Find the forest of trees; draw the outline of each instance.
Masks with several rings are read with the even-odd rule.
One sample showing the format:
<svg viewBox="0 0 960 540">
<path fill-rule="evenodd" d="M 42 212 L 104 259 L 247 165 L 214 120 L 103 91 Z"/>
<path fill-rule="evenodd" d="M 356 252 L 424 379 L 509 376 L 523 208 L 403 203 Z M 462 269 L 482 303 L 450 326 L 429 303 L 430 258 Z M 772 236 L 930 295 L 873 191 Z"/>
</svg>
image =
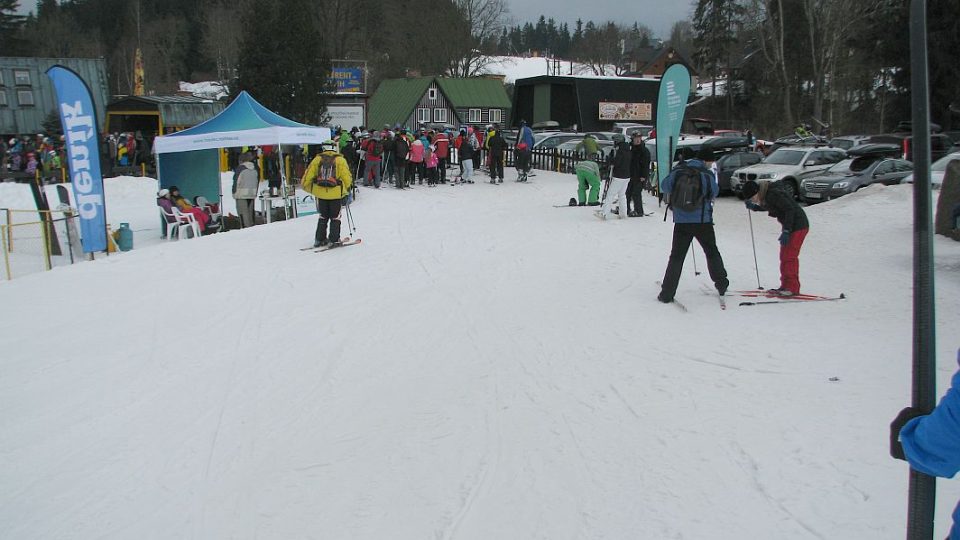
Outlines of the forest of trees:
<svg viewBox="0 0 960 540">
<path fill-rule="evenodd" d="M 132 59 L 138 46 L 144 51 L 147 91 L 162 93 L 176 90 L 178 81 L 218 80 L 229 83 L 232 91 L 255 88 L 258 99 L 277 111 L 302 120 L 315 120 L 323 107 L 322 95 L 330 59 L 356 59 L 368 61 L 370 92 L 383 79 L 410 74 L 472 76 L 483 70 L 489 55 L 539 54 L 583 62 L 600 74 L 611 66 L 620 74 L 631 48 L 670 45 L 691 61 L 703 82 L 732 73 L 733 91 L 704 100 L 691 108 L 699 116 L 710 116 L 720 125 L 772 134 L 791 130 L 796 123 L 829 124 L 835 133 L 884 131 L 909 116 L 908 2 L 901 0 L 691 0 L 690 19 L 676 22 L 668 36 L 656 37 L 643 21 L 576 21 L 573 25 L 542 16 L 535 22 L 511 22 L 506 0 L 436 0 L 425 15 L 422 2 L 395 0 L 39 0 L 29 17 L 15 16 L 18 0 L 0 0 L 0 48 L 4 55 L 106 58 L 112 94 L 131 94 L 133 87 Z M 960 94 L 960 70 L 955 51 L 960 50 L 960 0 L 929 0 L 931 109 L 934 121 L 953 129 L 960 121 L 955 112 Z"/>
</svg>

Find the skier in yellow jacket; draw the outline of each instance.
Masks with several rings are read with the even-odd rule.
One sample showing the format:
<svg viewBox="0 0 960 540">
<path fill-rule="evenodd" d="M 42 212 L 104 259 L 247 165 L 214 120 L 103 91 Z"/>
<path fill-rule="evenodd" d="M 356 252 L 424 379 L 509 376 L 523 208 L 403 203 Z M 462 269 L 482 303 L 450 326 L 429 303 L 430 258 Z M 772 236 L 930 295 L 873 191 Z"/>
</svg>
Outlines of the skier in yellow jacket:
<svg viewBox="0 0 960 540">
<path fill-rule="evenodd" d="M 319 216 L 315 237 L 314 247 L 320 247 L 330 243 L 332 247 L 340 246 L 341 210 L 352 184 L 352 178 L 349 167 L 345 159 L 337 150 L 337 143 L 331 140 L 321 144 L 322 152 L 311 161 L 301 182 L 302 189 L 315 197 Z M 328 220 L 330 224 L 328 236 L 327 229 Z"/>
</svg>

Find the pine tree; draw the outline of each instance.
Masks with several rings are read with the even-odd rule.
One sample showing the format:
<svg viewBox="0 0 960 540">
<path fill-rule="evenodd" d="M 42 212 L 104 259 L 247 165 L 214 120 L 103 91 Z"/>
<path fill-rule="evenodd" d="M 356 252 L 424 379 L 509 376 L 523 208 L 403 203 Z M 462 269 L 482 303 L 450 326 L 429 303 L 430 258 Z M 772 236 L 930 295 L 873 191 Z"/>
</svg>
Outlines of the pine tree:
<svg viewBox="0 0 960 540">
<path fill-rule="evenodd" d="M 280 115 L 298 121 L 311 124 L 318 124 L 325 109 L 326 100 L 324 94 L 329 88 L 327 83 L 330 70 L 330 62 L 321 49 L 319 33 L 314 15 L 315 4 L 309 0 L 282 0 L 284 10 L 277 5 L 280 0 L 263 0 L 248 11 L 244 18 L 248 28 L 242 44 L 237 79 L 232 90 L 235 95 L 245 89 L 266 107 Z M 297 13 L 297 17 L 288 17 L 284 13 Z"/>
<path fill-rule="evenodd" d="M 20 33 L 25 21 L 25 17 L 16 14 L 19 4 L 19 0 L 0 0 L 0 50 L 4 51 L 4 54 L 10 56 L 24 53 L 24 43 L 20 37 Z"/>
</svg>

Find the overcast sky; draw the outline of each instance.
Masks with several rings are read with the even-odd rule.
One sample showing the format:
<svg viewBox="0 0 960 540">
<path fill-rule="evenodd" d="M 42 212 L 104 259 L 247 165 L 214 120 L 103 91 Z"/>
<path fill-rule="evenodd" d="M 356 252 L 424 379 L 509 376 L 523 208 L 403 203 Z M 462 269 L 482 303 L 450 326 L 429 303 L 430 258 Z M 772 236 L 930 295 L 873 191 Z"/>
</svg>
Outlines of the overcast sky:
<svg viewBox="0 0 960 540">
<path fill-rule="evenodd" d="M 643 24 L 652 29 L 656 37 L 666 39 L 674 22 L 689 17 L 692 5 L 691 0 L 531 0 L 507 0 L 515 24 L 522 24 L 528 21 L 535 24 L 541 14 L 548 18 L 553 17 L 558 23 L 567 22 L 571 27 L 571 31 L 576 20 L 600 22 L 611 20 L 626 25 L 632 25 L 634 21 Z"/>
</svg>

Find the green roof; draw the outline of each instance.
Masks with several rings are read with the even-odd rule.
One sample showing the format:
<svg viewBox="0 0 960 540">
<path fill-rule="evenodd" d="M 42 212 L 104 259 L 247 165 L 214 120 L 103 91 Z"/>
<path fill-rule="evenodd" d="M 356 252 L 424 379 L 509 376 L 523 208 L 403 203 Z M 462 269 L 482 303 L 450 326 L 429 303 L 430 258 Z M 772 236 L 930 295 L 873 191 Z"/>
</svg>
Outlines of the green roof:
<svg viewBox="0 0 960 540">
<path fill-rule="evenodd" d="M 437 78 L 438 85 L 455 108 L 473 107 L 490 108 L 502 108 L 509 109 L 512 105 L 505 90 L 503 83 L 495 79 L 479 78 Z"/>
<path fill-rule="evenodd" d="M 510 109 L 511 103 L 502 84 L 499 80 L 480 78 L 457 78 L 421 77 L 420 78 L 390 79 L 382 81 L 369 102 L 368 126 L 393 125 L 406 122 L 411 115 L 432 82 L 436 80 L 438 86 L 453 108 L 499 108 Z"/>
<path fill-rule="evenodd" d="M 369 103 L 368 125 L 378 128 L 386 124 L 393 125 L 406 122 L 433 80 L 433 77 L 421 77 L 423 78 L 388 79 L 381 82 Z"/>
</svg>

